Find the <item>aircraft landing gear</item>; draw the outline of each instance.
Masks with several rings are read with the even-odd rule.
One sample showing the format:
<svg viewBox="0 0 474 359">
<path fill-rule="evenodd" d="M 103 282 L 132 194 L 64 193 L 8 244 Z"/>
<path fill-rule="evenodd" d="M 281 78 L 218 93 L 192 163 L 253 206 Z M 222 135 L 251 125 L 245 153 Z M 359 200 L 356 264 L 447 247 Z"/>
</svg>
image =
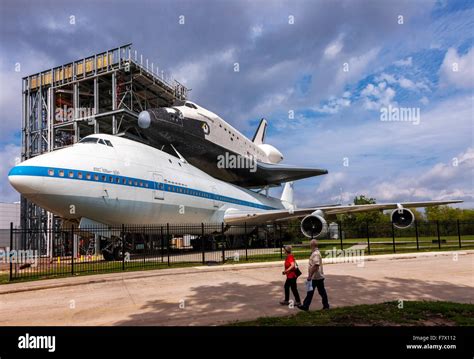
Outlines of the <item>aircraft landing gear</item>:
<svg viewBox="0 0 474 359">
<path fill-rule="evenodd" d="M 123 258 L 123 253 L 122 249 L 121 242 L 120 240 L 111 240 L 102 250 L 102 252 L 104 260 L 109 261 L 121 261 Z"/>
</svg>

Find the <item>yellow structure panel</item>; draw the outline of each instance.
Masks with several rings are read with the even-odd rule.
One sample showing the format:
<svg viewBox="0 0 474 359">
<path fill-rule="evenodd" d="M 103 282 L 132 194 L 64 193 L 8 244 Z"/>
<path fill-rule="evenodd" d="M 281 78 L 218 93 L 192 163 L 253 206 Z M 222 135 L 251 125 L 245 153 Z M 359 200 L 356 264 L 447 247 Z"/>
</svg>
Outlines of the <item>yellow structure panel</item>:
<svg viewBox="0 0 474 359">
<path fill-rule="evenodd" d="M 29 87 L 31 91 L 41 86 L 47 86 L 52 84 L 52 74 L 54 70 L 54 78 L 55 82 L 72 80 L 73 74 L 73 66 L 76 66 L 76 76 L 85 76 L 90 73 L 94 72 L 94 58 L 90 58 L 83 61 L 74 63 L 39 74 L 35 75 L 29 77 Z M 113 63 L 113 58 L 112 53 L 100 55 L 96 56 L 96 69 L 101 70 Z M 84 66 L 85 68 L 85 74 L 84 71 Z"/>
</svg>

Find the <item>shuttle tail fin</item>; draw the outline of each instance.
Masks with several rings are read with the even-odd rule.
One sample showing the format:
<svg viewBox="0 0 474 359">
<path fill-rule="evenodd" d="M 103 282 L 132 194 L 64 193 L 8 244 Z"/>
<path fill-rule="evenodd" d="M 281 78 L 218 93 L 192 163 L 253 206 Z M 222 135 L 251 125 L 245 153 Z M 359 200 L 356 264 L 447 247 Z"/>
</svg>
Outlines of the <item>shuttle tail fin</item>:
<svg viewBox="0 0 474 359">
<path fill-rule="evenodd" d="M 294 198 L 293 189 L 294 183 L 292 182 L 286 182 L 281 196 L 281 200 L 284 207 L 288 209 L 292 208 L 296 208 L 295 204 L 294 203 Z"/>
<path fill-rule="evenodd" d="M 256 131 L 252 141 L 257 145 L 263 144 L 264 142 L 265 135 L 267 126 L 267 121 L 263 118 L 262 118 L 258 127 Z"/>
</svg>

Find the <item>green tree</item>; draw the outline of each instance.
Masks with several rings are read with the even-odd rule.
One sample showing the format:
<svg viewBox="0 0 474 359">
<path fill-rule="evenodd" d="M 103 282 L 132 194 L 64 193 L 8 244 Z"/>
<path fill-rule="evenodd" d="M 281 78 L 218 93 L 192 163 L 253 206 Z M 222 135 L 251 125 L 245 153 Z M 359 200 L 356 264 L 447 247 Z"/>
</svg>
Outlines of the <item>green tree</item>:
<svg viewBox="0 0 474 359">
<path fill-rule="evenodd" d="M 463 220 L 465 215 L 469 217 L 469 211 L 465 214 L 464 210 L 457 208 L 453 208 L 446 205 L 440 206 L 427 207 L 425 211 L 426 219 L 430 221 L 450 221 Z M 466 210 L 471 211 L 473 210 Z"/>
<path fill-rule="evenodd" d="M 355 227 L 364 226 L 366 225 L 367 221 L 372 224 L 381 222 L 386 221 L 382 211 L 377 210 L 373 211 L 358 213 L 352 213 L 341 215 L 340 218 L 345 224 L 355 228 Z M 366 197 L 365 195 L 361 195 L 354 198 L 354 205 L 376 204 L 376 198 Z"/>
</svg>

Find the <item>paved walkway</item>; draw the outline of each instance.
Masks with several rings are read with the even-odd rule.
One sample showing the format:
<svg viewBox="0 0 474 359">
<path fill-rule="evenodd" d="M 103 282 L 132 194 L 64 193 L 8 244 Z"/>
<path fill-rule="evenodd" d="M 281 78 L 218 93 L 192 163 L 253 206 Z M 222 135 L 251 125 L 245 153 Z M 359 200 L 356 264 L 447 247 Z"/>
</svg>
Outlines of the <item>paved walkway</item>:
<svg viewBox="0 0 474 359">
<path fill-rule="evenodd" d="M 290 314 L 297 310 L 279 306 L 278 301 L 282 299 L 282 285 L 281 264 L 273 262 L 223 266 L 183 268 L 89 276 L 4 285 L 0 286 L 0 325 L 214 325 L 236 320 L 248 320 L 263 316 L 272 316 Z M 365 262 L 328 264 L 324 267 L 327 279 L 326 284 L 331 304 L 335 307 L 366 303 L 375 303 L 392 300 L 448 300 L 472 304 L 474 296 L 474 251 L 456 252 L 437 252 L 365 257 Z M 316 294 L 312 309 L 319 309 L 321 304 Z M 304 279 L 299 279 L 300 294 L 304 295 Z M 305 273 L 305 263 L 300 261 L 300 265 Z"/>
</svg>

